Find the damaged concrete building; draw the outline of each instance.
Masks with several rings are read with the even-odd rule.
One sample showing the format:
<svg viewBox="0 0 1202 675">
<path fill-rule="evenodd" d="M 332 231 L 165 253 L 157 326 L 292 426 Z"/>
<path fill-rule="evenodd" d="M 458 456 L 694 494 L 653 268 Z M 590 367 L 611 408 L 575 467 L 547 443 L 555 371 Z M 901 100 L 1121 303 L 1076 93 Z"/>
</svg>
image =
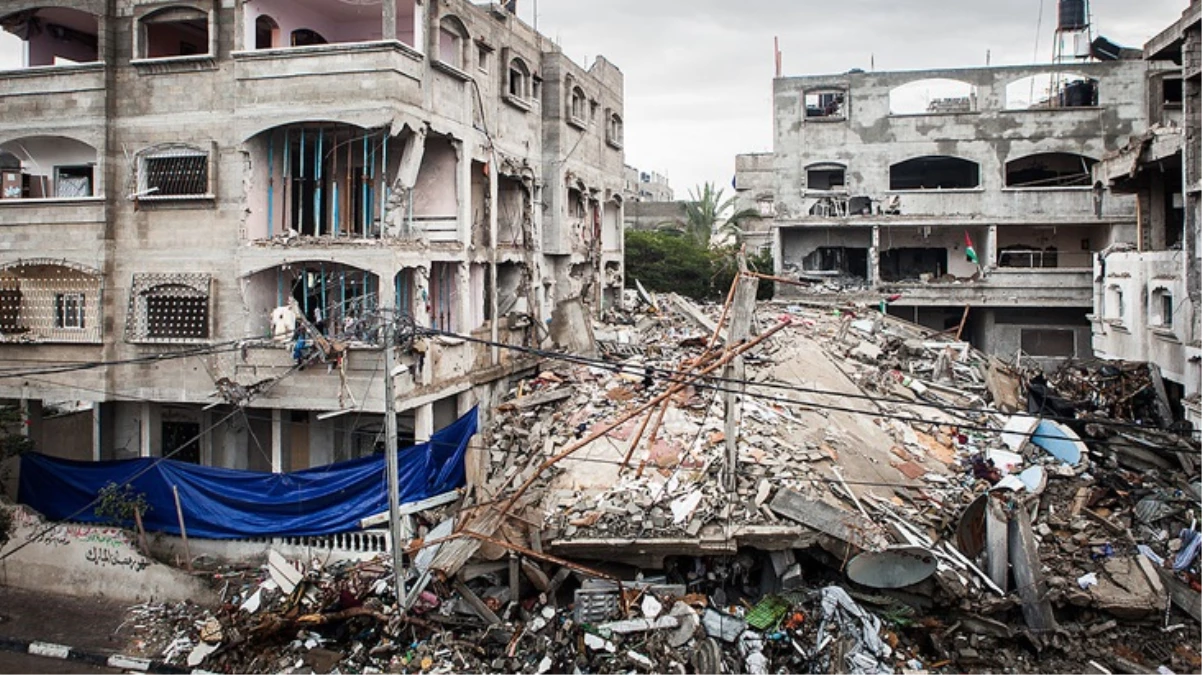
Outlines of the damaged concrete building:
<svg viewBox="0 0 1202 675">
<path fill-rule="evenodd" d="M 393 373 L 383 372 L 378 326 L 382 316 L 408 316 L 418 326 L 508 344 L 542 345 L 551 326 L 620 303 L 623 278 L 623 73 L 601 56 L 585 69 L 517 17 L 513 6 L 453 0 L 17 0 L 3 3 L 0 26 L 25 44 L 21 67 L 0 72 L 0 224 L 6 232 L 0 252 L 0 361 L 9 372 L 0 381 L 0 400 L 19 401 L 39 449 L 84 460 L 175 454 L 175 458 L 230 468 L 290 471 L 370 454 L 378 445 L 384 410 L 384 377 L 394 376 L 404 438 L 420 441 L 493 395 L 526 363 L 512 352 L 448 337 L 418 339 Z M 84 399 L 92 404 L 82 436 L 43 438 L 42 403 Z M 334 354 L 307 369 L 291 350 L 297 323 Z M 215 425 L 239 405 L 245 413 Z"/>
<path fill-rule="evenodd" d="M 736 182 L 743 206 L 758 208 L 771 235 L 778 275 L 814 284 L 809 293 L 861 291 L 868 302 L 892 296 L 889 312 L 938 330 L 951 329 L 987 352 L 1013 359 L 1019 350 L 1041 363 L 1091 355 L 1089 314 L 1093 309 L 1092 256 L 1115 243 L 1133 238 L 1137 222 L 1133 197 L 1094 190 L 1090 167 L 1146 128 L 1143 105 L 1151 63 L 1131 58 L 1095 59 L 1057 64 L 885 72 L 850 71 L 839 75 L 780 77 L 774 80 L 774 152 L 738 156 Z M 782 297 L 806 291 L 777 284 Z"/>
<path fill-rule="evenodd" d="M 1094 167 L 1095 181 L 1110 194 L 1134 195 L 1138 211 L 1136 235 L 1098 255 L 1094 268 L 1093 344 L 1097 355 L 1109 358 L 1155 363 L 1160 369 L 1172 399 L 1183 403 L 1177 415 L 1202 429 L 1202 260 L 1202 140 L 1199 136 L 1202 114 L 1202 3 L 1194 0 L 1178 21 L 1146 43 L 1142 54 L 1150 64 L 1147 104 L 1147 130 Z"/>
</svg>

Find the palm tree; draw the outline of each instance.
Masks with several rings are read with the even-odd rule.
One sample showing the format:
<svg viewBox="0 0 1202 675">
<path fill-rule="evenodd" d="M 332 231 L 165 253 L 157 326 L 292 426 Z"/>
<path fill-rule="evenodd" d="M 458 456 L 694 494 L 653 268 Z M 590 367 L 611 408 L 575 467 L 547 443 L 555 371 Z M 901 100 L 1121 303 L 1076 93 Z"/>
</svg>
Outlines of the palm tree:
<svg viewBox="0 0 1202 675">
<path fill-rule="evenodd" d="M 742 209 L 728 215 L 734 208 L 736 196 L 723 200 L 724 189 L 716 189 L 712 183 L 707 182 L 696 189 L 690 189 L 689 194 L 690 199 L 686 204 L 686 231 L 697 243 L 708 247 L 715 234 L 720 235 L 724 240 L 733 238 L 736 243 L 742 243 L 744 231 L 741 225 L 749 219 L 760 217 L 756 209 Z"/>
</svg>

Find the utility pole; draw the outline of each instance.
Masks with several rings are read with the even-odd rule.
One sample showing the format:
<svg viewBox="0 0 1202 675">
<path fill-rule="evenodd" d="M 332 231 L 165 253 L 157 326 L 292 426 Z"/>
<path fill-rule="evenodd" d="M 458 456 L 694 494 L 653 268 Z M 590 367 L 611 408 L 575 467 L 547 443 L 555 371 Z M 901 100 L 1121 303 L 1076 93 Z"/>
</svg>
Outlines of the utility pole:
<svg viewBox="0 0 1202 675">
<path fill-rule="evenodd" d="M 385 446 L 389 509 L 389 525 L 393 562 L 394 584 L 398 607 L 403 607 L 405 595 L 401 525 L 399 509 L 398 443 L 393 372 L 394 371 L 395 323 L 390 321 L 383 326 L 384 347 L 385 391 Z"/>
</svg>

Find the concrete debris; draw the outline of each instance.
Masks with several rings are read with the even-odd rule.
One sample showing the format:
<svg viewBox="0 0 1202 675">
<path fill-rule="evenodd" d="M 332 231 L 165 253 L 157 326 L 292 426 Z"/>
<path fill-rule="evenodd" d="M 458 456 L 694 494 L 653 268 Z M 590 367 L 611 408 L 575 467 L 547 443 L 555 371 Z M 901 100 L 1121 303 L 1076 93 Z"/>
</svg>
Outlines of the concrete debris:
<svg viewBox="0 0 1202 675">
<path fill-rule="evenodd" d="M 648 294 L 636 312 L 608 311 L 609 322 L 580 329 L 585 315 L 563 306 L 557 340 L 599 341 L 601 358 L 586 363 L 547 361 L 494 405 L 482 439 L 478 476 L 459 499 L 415 513 L 414 566 L 407 574 L 416 602 L 404 612 L 392 595 L 390 557 L 326 565 L 271 556 L 263 569 L 221 574 L 223 609 L 148 604 L 139 611 L 149 655 L 212 671 L 267 672 L 915 672 L 1199 671 L 1198 445 L 1161 425 L 1154 375 L 1144 367 L 1088 364 L 1047 376 L 1000 363 L 956 339 L 864 307 L 811 303 L 757 305 L 749 340 L 721 340 L 736 310 Z M 1039 446 L 1044 435 L 1073 446 L 1071 462 Z M 736 349 L 744 370 L 731 368 Z"/>
</svg>

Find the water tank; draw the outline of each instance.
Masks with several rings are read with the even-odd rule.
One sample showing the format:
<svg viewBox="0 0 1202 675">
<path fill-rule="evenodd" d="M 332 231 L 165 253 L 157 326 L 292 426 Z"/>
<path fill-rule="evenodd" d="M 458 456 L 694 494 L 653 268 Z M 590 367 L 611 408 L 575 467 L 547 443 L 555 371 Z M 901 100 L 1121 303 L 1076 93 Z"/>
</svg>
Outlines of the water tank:
<svg viewBox="0 0 1202 675">
<path fill-rule="evenodd" d="M 1059 17 L 1058 30 L 1079 30 L 1088 27 L 1088 9 L 1087 0 L 1059 0 Z"/>
</svg>

